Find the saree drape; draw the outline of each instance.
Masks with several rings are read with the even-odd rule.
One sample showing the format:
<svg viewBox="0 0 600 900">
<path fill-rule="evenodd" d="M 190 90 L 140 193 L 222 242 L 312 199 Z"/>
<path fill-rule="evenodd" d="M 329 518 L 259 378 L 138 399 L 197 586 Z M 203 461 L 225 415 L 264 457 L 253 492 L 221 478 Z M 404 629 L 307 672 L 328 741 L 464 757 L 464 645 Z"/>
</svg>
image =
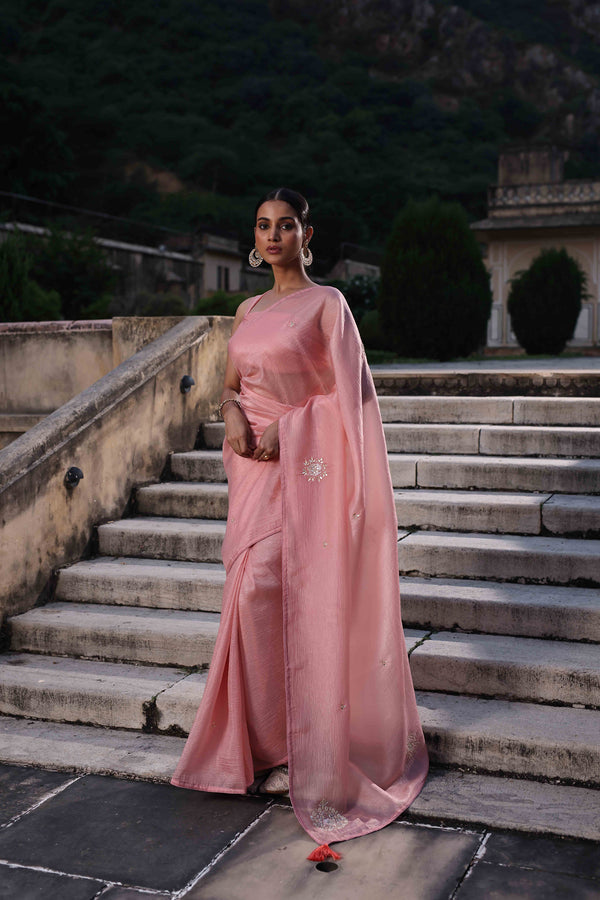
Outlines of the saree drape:
<svg viewBox="0 0 600 900">
<path fill-rule="evenodd" d="M 310 286 L 280 299 L 264 310 L 252 311 L 260 297 L 254 298 L 227 347 L 240 379 L 240 401 L 256 439 L 273 420 L 279 420 L 279 459 L 257 461 L 235 454 L 224 440 L 223 457 L 228 480 L 229 510 L 222 555 L 226 573 L 221 622 L 204 694 L 171 784 L 201 790 L 244 793 L 259 770 L 288 761 L 291 802 L 300 824 L 317 843 L 342 841 L 382 828 L 408 807 L 424 785 L 429 762 L 417 710 L 401 621 L 397 545 L 397 521 L 383 428 L 373 381 L 356 324 L 343 295 L 332 287 Z"/>
</svg>

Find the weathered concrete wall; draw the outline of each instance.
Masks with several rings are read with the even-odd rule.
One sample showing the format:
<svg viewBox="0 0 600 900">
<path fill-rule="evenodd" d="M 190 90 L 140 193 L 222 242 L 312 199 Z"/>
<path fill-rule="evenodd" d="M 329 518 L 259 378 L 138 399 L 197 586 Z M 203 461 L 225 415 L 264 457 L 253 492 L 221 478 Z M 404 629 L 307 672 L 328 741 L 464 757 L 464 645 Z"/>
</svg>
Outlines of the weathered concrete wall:
<svg viewBox="0 0 600 900">
<path fill-rule="evenodd" d="M 2 617 L 24 611 L 47 596 L 55 569 L 82 557 L 89 550 L 94 525 L 122 516 L 131 497 L 132 486 L 158 479 L 165 465 L 169 451 L 189 449 L 194 445 L 200 419 L 212 417 L 220 394 L 232 319 L 228 317 L 188 317 L 50 415 L 0 452 L 0 613 Z M 74 465 L 82 469 L 85 477 L 73 490 L 64 485 L 65 472 Z M 191 374 L 196 383 L 188 394 L 180 393 L 181 376 Z"/>
<path fill-rule="evenodd" d="M 183 317 L 116 317 L 111 320 L 67 321 L 0 324 L 0 449 L 6 446 L 50 413 L 84 390 L 118 365 L 181 321 Z"/>
<path fill-rule="evenodd" d="M 39 415 L 53 411 L 84 390 L 118 365 L 181 321 L 183 317 L 116 317 L 111 320 L 60 321 L 54 322 L 0 323 L 0 415 L 19 414 Z"/>
<path fill-rule="evenodd" d="M 185 317 L 115 317 L 112 321 L 112 367 L 116 367 L 180 322 Z"/>
<path fill-rule="evenodd" d="M 104 376 L 113 368 L 112 328 L 111 319 L 101 321 L 9 323 L 0 324 L 0 413 L 39 414 L 51 412 Z"/>
</svg>

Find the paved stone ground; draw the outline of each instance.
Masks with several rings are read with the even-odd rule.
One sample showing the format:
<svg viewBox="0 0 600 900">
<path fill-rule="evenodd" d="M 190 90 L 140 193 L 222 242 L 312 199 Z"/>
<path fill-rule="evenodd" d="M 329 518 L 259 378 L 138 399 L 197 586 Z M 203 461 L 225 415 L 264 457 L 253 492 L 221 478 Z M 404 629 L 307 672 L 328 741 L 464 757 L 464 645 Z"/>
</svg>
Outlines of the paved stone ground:
<svg viewBox="0 0 600 900">
<path fill-rule="evenodd" d="M 600 854 L 596 843 L 469 828 L 451 828 L 400 820 L 375 833 L 334 846 L 344 855 L 337 865 L 310 863 L 305 857 L 315 846 L 296 821 L 289 801 L 250 796 L 208 794 L 167 785 L 94 775 L 72 775 L 35 768 L 0 765 L 0 900 L 148 900 L 153 897 L 193 900 L 274 900 L 317 898 L 321 900 L 390 900 L 566 900 L 600 899 Z"/>
</svg>

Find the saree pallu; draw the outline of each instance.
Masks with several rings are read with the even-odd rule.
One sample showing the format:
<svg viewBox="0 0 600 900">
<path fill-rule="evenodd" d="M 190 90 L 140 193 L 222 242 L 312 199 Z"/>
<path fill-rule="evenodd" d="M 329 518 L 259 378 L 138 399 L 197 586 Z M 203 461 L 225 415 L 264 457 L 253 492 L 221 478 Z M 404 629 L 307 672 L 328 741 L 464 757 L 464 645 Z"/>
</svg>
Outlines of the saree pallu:
<svg viewBox="0 0 600 900">
<path fill-rule="evenodd" d="M 401 621 L 397 545 L 397 521 L 384 434 L 374 384 L 355 321 L 342 294 L 332 287 L 311 286 L 289 295 L 253 314 L 254 298 L 227 347 L 240 379 L 240 400 L 256 440 L 271 421 L 279 420 L 279 459 L 257 461 L 235 454 L 224 440 L 223 457 L 229 488 L 229 510 L 223 552 L 226 575 L 221 622 L 203 699 L 171 783 L 201 790 L 244 793 L 260 769 L 288 761 L 291 802 L 300 824 L 318 844 L 346 840 L 382 828 L 407 808 L 422 788 L 428 769 L 428 758 L 417 710 Z M 263 702 L 254 695 L 262 689 Z"/>
</svg>

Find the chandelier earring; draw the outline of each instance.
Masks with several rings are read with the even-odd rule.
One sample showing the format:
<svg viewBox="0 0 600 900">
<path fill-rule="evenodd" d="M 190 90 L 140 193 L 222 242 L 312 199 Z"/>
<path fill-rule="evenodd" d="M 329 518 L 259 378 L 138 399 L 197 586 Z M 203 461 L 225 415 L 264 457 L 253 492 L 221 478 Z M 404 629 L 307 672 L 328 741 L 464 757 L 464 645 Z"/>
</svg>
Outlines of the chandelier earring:
<svg viewBox="0 0 600 900">
<path fill-rule="evenodd" d="M 313 255 L 311 251 L 308 246 L 309 245 L 304 245 L 301 251 L 301 259 L 304 266 L 306 267 L 310 266 L 313 260 Z"/>
<path fill-rule="evenodd" d="M 256 267 L 260 266 L 263 261 L 263 258 L 257 249 L 253 248 L 249 254 L 249 263 L 252 267 Z"/>
</svg>

